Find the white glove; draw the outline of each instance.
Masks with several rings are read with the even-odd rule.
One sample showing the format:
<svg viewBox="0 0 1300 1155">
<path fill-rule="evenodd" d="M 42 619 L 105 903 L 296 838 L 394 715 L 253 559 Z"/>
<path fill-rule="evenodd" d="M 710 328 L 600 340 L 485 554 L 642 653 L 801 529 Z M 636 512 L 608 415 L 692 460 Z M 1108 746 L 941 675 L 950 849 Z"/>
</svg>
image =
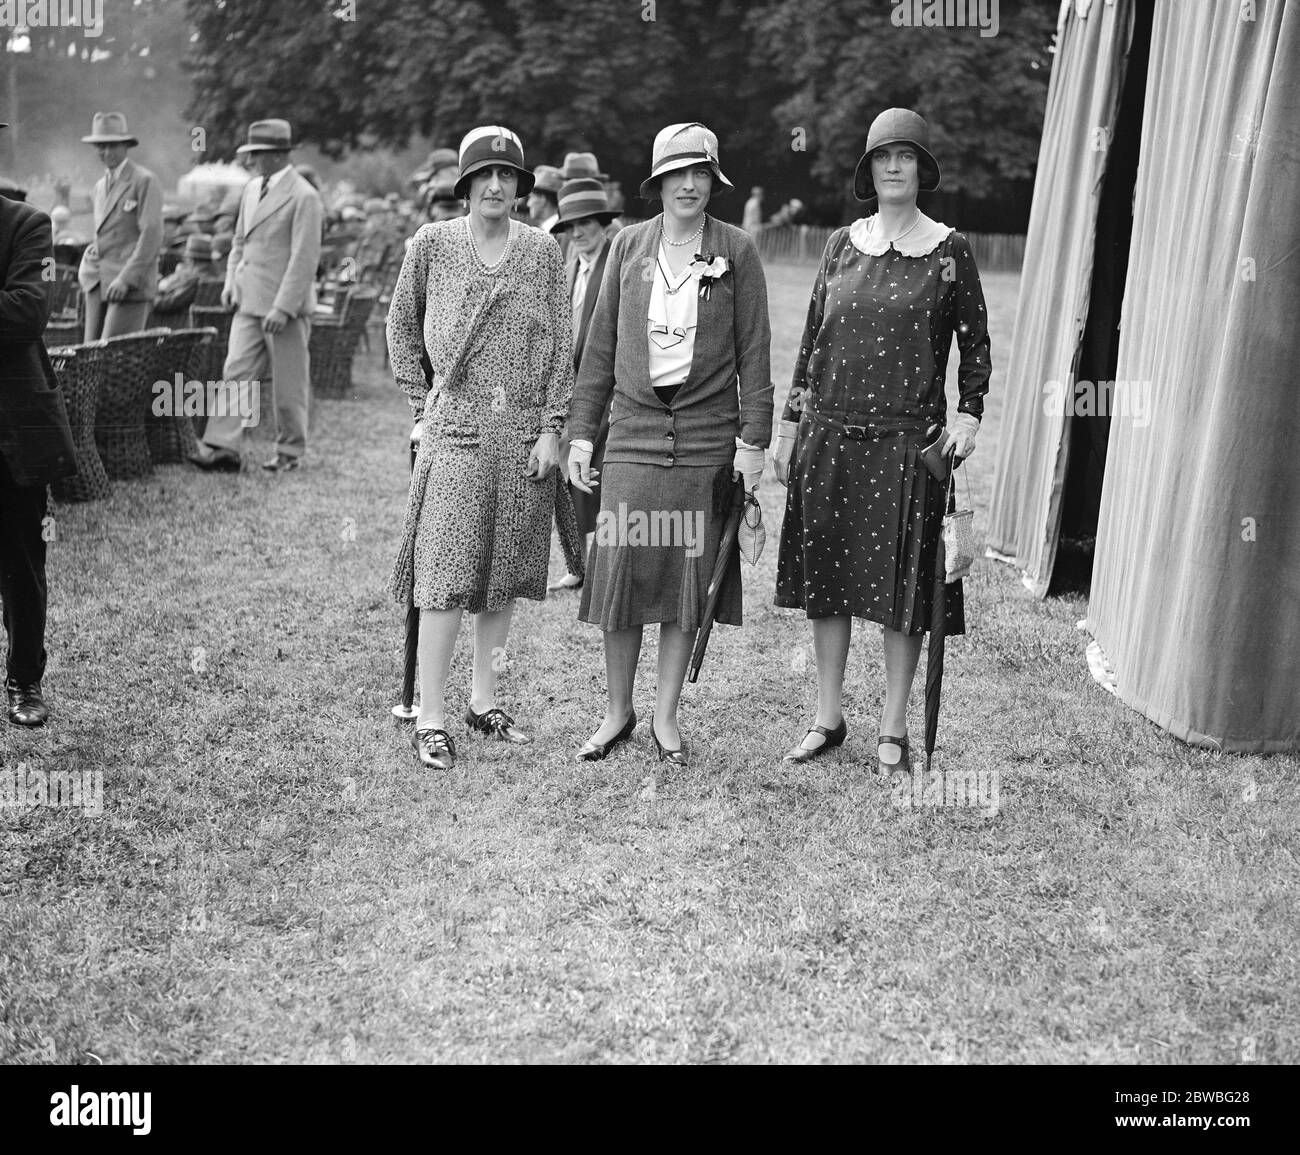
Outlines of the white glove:
<svg viewBox="0 0 1300 1155">
<path fill-rule="evenodd" d="M 764 449 L 743 445 L 738 442 L 733 464 L 733 471 L 744 478 L 744 486 L 747 492 L 755 492 L 759 486 L 765 465 Z"/>
<path fill-rule="evenodd" d="M 576 439 L 570 442 L 568 458 L 568 479 L 570 484 L 581 491 L 589 494 L 593 492 L 592 486 L 599 484 L 594 480 L 598 473 L 593 474 L 590 467 L 594 451 L 594 443 L 581 439 Z"/>
<path fill-rule="evenodd" d="M 951 450 L 954 454 L 954 464 L 959 464 L 972 454 L 975 446 L 976 435 L 980 426 L 980 419 L 968 413 L 958 413 L 947 430 L 948 437 L 943 450 L 945 454 Z"/>
</svg>

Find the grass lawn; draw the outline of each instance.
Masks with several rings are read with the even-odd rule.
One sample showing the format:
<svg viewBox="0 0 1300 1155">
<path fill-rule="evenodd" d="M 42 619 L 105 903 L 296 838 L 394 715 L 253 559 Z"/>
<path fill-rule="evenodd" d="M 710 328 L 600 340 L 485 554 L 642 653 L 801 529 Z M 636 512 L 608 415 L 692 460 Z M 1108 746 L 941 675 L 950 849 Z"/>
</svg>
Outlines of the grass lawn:
<svg viewBox="0 0 1300 1155">
<path fill-rule="evenodd" d="M 358 361 L 356 399 L 318 404 L 309 468 L 291 476 L 209 476 L 170 466 L 98 503 L 56 508 L 47 690 L 57 717 L 43 732 L 0 731 L 0 766 L 104 771 L 102 816 L 49 807 L 0 809 L 0 1062 L 120 1062 L 879 1062 L 1295 1062 L 1300 1056 L 1296 914 L 1297 759 L 1220 756 L 1182 746 L 1093 684 L 1085 665 L 1082 598 L 1033 600 L 1010 569 L 981 560 L 966 585 L 969 634 L 949 642 L 940 750 L 944 769 L 999 771 L 999 814 L 957 807 L 900 809 L 870 774 L 883 681 L 878 628 L 863 626 L 849 659 L 847 746 L 801 770 L 778 761 L 812 719 L 814 675 L 807 622 L 771 605 L 783 490 L 765 481 L 768 550 L 747 579 L 744 629 L 716 629 L 700 684 L 686 688 L 682 721 L 693 764 L 677 777 L 660 774 L 647 728 L 655 646 L 648 630 L 635 740 L 602 764 L 571 760 L 603 710 L 601 635 L 577 621 L 574 594 L 518 606 L 500 700 L 536 737 L 523 752 L 457 735 L 463 758 L 444 778 L 422 773 L 389 709 L 398 694 L 402 612 L 382 592 L 398 539 L 406 487 L 407 407 L 382 368 L 377 344 Z M 995 373 L 988 417 L 970 467 L 977 510 L 985 510 L 1017 278 L 988 275 Z M 770 269 L 778 401 L 784 398 L 814 270 Z M 468 694 L 468 636 L 461 637 L 449 704 L 459 715 Z M 920 743 L 920 674 L 910 727 Z"/>
</svg>

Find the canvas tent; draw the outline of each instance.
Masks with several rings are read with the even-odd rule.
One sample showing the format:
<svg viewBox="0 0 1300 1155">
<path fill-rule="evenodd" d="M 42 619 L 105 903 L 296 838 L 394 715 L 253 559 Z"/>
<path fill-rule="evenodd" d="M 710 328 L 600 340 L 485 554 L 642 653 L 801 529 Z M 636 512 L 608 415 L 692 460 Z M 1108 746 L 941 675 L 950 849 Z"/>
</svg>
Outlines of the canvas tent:
<svg viewBox="0 0 1300 1155">
<path fill-rule="evenodd" d="M 1063 5 L 1027 241 L 989 516 L 988 552 L 1016 564 L 1038 597 L 1049 592 L 1062 528 L 1096 539 L 1088 619 L 1093 670 L 1121 699 L 1184 741 L 1236 751 L 1300 750 L 1300 303 L 1300 5 L 1279 0 L 1069 0 Z"/>
</svg>

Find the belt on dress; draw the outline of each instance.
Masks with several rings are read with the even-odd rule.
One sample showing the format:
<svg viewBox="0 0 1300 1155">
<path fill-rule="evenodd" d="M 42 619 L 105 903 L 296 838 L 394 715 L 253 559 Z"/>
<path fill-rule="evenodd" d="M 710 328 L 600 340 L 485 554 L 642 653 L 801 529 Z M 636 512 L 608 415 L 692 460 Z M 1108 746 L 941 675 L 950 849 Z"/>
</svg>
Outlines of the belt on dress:
<svg viewBox="0 0 1300 1155">
<path fill-rule="evenodd" d="M 943 424 L 942 415 L 919 418 L 892 418 L 880 419 L 862 424 L 849 423 L 826 415 L 809 408 L 805 413 L 815 422 L 831 426 L 837 429 L 850 439 L 857 440 L 868 440 L 899 433 L 925 433 L 933 424 Z"/>
</svg>

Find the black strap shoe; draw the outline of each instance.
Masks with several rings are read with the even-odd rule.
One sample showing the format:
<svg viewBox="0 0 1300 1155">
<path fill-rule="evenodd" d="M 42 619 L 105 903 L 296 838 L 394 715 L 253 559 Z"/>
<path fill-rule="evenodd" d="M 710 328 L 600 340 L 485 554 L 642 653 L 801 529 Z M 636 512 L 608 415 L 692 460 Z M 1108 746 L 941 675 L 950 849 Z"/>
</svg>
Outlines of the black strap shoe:
<svg viewBox="0 0 1300 1155">
<path fill-rule="evenodd" d="M 436 728 L 419 729 L 413 734 L 412 741 L 420 765 L 426 769 L 448 771 L 454 768 L 456 758 L 454 741 L 445 730 Z"/>
<path fill-rule="evenodd" d="M 467 707 L 465 720 L 470 729 L 513 744 L 526 744 L 531 742 L 531 738 L 515 726 L 512 718 L 499 708 L 495 707 L 477 715 L 471 707 Z"/>
<path fill-rule="evenodd" d="M 819 733 L 826 739 L 821 745 L 810 749 L 801 744 L 787 752 L 782 761 L 797 763 L 806 763 L 827 751 L 843 744 L 847 736 L 847 726 L 843 717 L 838 726 L 831 728 L 816 724 L 807 731 L 808 734 Z"/>
<path fill-rule="evenodd" d="M 881 735 L 878 740 L 878 764 L 876 772 L 879 778 L 889 779 L 894 772 L 910 773 L 911 769 L 909 744 L 907 736 L 897 737 L 885 735 Z M 900 747 L 901 752 L 900 761 L 890 764 L 879 757 L 879 747 L 886 744 L 894 744 Z"/>
<path fill-rule="evenodd" d="M 42 696 L 39 682 L 23 684 L 11 678 L 6 680 L 6 688 L 8 704 L 8 718 L 10 723 L 31 728 L 42 726 L 49 719 L 50 711 Z"/>
</svg>

